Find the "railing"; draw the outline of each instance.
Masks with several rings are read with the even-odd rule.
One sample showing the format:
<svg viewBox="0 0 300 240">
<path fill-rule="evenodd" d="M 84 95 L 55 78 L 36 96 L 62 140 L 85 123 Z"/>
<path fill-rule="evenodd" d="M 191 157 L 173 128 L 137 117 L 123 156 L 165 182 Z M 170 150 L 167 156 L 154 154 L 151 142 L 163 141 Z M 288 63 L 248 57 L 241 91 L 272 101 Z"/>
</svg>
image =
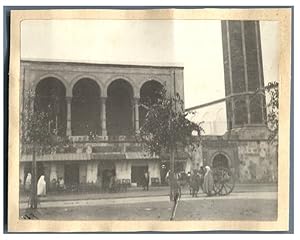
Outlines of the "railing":
<svg viewBox="0 0 300 240">
<path fill-rule="evenodd" d="M 135 136 L 131 135 L 125 135 L 111 136 L 107 136 L 93 135 L 91 136 L 70 136 L 68 137 L 69 141 L 74 142 L 121 142 L 128 141 L 132 142 L 133 141 L 137 141 Z"/>
<path fill-rule="evenodd" d="M 64 144 L 60 144 L 52 146 L 36 146 L 35 149 L 37 155 L 51 154 L 55 154 L 62 153 L 60 154 L 81 153 L 113 153 L 136 152 L 142 152 L 143 149 L 140 143 L 136 142 L 129 141 L 117 142 L 109 142 L 111 141 L 103 142 L 96 142 L 84 141 L 82 142 L 71 142 Z M 23 144 L 21 147 L 21 153 L 27 155 L 32 154 L 33 150 L 33 146 L 28 144 L 26 145 Z"/>
</svg>

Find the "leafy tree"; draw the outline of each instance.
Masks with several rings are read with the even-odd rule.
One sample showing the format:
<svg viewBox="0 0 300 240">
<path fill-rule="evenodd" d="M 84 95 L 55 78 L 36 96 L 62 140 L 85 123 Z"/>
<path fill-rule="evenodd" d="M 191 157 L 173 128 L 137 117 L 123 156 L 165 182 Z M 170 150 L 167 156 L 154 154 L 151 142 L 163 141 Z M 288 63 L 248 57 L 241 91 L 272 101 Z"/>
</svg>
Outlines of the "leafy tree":
<svg viewBox="0 0 300 240">
<path fill-rule="evenodd" d="M 166 90 L 164 89 L 156 96 L 158 96 L 155 102 L 147 101 L 141 103 L 142 106 L 148 110 L 143 124 L 141 127 L 140 137 L 147 151 L 151 154 L 159 155 L 166 152 L 170 154 L 170 161 L 171 171 L 170 175 L 171 179 L 174 179 L 174 174 L 175 154 L 179 148 L 183 149 L 189 146 L 194 146 L 194 138 L 191 133 L 196 132 L 199 138 L 203 130 L 200 124 L 191 121 L 187 118 L 188 114 L 195 114 L 193 113 L 186 113 L 184 109 L 184 104 L 178 93 L 174 96 L 168 96 Z M 172 184 L 170 184 L 171 196 L 172 200 Z"/>
<path fill-rule="evenodd" d="M 269 84 L 265 87 L 267 95 L 268 96 L 266 96 L 268 100 L 267 107 L 268 108 L 267 121 L 268 127 L 271 133 L 269 137 L 270 142 L 274 142 L 278 137 L 279 117 L 279 90 L 278 86 L 279 86 L 278 82 L 274 82 L 267 83 Z"/>
<path fill-rule="evenodd" d="M 20 138 L 21 142 L 21 153 L 24 154 L 28 153 L 32 155 L 32 178 L 30 204 L 30 208 L 37 208 L 37 179 L 36 156 L 43 154 L 49 149 L 59 145 L 65 142 L 62 138 L 58 137 L 55 131 L 51 133 L 48 126 L 49 122 L 48 113 L 47 109 L 39 110 L 34 107 L 34 102 L 35 98 L 33 90 L 25 90 L 24 95 L 21 116 L 21 134 Z"/>
</svg>

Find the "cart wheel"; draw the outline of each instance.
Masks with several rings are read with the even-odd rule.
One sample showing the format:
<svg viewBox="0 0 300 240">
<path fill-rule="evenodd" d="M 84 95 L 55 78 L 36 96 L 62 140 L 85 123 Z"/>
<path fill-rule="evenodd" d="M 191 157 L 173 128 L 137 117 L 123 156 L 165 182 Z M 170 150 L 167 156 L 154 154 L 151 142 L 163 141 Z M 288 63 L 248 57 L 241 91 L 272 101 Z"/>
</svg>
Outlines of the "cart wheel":
<svg viewBox="0 0 300 240">
<path fill-rule="evenodd" d="M 221 178 L 220 179 L 222 187 L 218 194 L 222 196 L 227 195 L 228 195 L 233 191 L 235 184 L 235 180 L 234 175 L 229 169 L 225 168 L 221 168 L 219 169 Z"/>
<path fill-rule="evenodd" d="M 221 182 L 217 181 L 215 181 L 213 187 L 213 192 L 214 194 L 212 195 L 219 195 L 222 190 L 223 186 Z"/>
<path fill-rule="evenodd" d="M 213 169 L 213 176 L 214 182 L 213 189 L 214 195 L 219 195 L 222 190 L 223 186 L 222 179 L 222 172 L 220 168 L 217 168 Z"/>
</svg>

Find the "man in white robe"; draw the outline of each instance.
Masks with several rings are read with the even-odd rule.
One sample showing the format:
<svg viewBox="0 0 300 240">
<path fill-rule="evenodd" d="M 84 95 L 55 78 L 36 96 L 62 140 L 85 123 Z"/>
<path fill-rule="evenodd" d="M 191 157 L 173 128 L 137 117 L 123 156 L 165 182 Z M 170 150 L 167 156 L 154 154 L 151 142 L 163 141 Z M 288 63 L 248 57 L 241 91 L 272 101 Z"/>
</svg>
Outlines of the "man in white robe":
<svg viewBox="0 0 300 240">
<path fill-rule="evenodd" d="M 209 166 L 205 166 L 206 172 L 204 176 L 203 189 L 204 192 L 209 196 L 211 196 L 213 192 L 214 181 L 213 177 L 212 172 Z"/>
<path fill-rule="evenodd" d="M 41 176 L 38 181 L 37 186 L 37 195 L 40 196 L 46 196 L 46 183 L 44 179 L 44 175 L 41 175 Z"/>
</svg>

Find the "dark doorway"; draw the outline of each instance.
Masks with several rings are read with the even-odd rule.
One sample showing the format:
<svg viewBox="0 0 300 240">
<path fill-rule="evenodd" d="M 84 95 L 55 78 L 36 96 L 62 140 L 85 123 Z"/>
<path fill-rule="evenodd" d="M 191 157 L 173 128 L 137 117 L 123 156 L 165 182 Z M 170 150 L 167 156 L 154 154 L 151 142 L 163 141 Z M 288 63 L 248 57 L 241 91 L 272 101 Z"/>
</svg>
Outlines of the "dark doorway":
<svg viewBox="0 0 300 240">
<path fill-rule="evenodd" d="M 136 185 L 138 186 L 142 186 L 144 181 L 144 173 L 148 171 L 148 166 L 132 166 L 131 171 L 131 182 L 138 184 Z"/>
<path fill-rule="evenodd" d="M 37 84 L 35 94 L 36 97 L 34 107 L 35 112 L 41 113 L 45 113 L 46 115 L 45 127 L 48 128 L 51 133 L 54 133 L 60 136 L 64 136 L 66 133 L 66 90 L 62 82 L 55 78 L 49 77 L 51 78 L 46 78 L 42 80 Z"/>
<path fill-rule="evenodd" d="M 69 187 L 80 184 L 79 183 L 79 165 L 77 164 L 66 164 L 64 167 L 65 186 Z"/>
<path fill-rule="evenodd" d="M 144 123 L 147 112 L 147 109 L 142 105 L 148 106 L 148 107 L 156 103 L 157 103 L 158 99 L 160 98 L 162 89 L 163 89 L 163 85 L 160 83 L 154 80 L 150 80 L 143 84 L 140 91 L 140 100 L 141 106 L 140 104 L 139 111 L 140 127 L 142 127 Z"/>
<path fill-rule="evenodd" d="M 101 106 L 100 101 L 100 89 L 98 85 L 94 80 L 88 79 L 81 79 L 74 85 L 73 89 L 73 93 L 71 109 L 72 113 L 71 112 L 72 120 L 72 134 L 76 136 L 85 136 L 93 134 L 100 134 L 101 132 L 100 109 Z"/>
<path fill-rule="evenodd" d="M 103 189 L 104 191 L 108 191 L 112 187 L 115 175 L 115 170 L 113 169 L 104 169 L 102 172 L 102 183 Z"/>
<path fill-rule="evenodd" d="M 226 156 L 225 155 L 220 153 L 221 154 L 217 154 L 214 158 L 212 163 L 212 167 L 215 168 L 220 167 L 229 168 L 229 162 Z"/>
<path fill-rule="evenodd" d="M 170 163 L 168 162 L 163 162 L 160 167 L 160 174 L 161 180 L 161 184 L 165 185 L 168 184 L 167 179 L 166 179 L 168 171 L 170 170 Z"/>
<path fill-rule="evenodd" d="M 132 102 L 133 98 L 133 90 L 131 85 L 126 81 L 122 79 L 119 79 L 114 81 L 110 84 L 108 88 L 107 109 L 107 124 L 108 136 L 131 135 L 133 134 L 133 125 L 134 121 L 133 114 L 133 106 Z"/>
<path fill-rule="evenodd" d="M 116 174 L 115 173 L 115 164 L 109 161 L 101 161 L 98 165 L 98 181 L 102 182 L 101 183 L 101 186 L 103 191 L 109 191 L 110 188 L 114 180 Z"/>
</svg>

